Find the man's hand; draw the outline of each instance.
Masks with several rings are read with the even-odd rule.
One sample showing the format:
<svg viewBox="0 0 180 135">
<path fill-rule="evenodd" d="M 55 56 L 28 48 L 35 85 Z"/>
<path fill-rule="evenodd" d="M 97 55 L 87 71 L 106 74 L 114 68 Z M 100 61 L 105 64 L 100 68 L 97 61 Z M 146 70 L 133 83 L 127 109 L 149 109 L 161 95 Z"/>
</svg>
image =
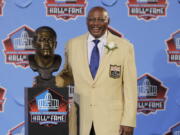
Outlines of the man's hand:
<svg viewBox="0 0 180 135">
<path fill-rule="evenodd" d="M 59 76 L 56 76 L 55 79 L 56 86 L 61 87 L 65 87 L 63 78 Z"/>
<path fill-rule="evenodd" d="M 134 128 L 133 127 L 123 126 L 121 124 L 119 132 L 120 134 L 118 135 L 133 135 L 133 130 Z"/>
</svg>

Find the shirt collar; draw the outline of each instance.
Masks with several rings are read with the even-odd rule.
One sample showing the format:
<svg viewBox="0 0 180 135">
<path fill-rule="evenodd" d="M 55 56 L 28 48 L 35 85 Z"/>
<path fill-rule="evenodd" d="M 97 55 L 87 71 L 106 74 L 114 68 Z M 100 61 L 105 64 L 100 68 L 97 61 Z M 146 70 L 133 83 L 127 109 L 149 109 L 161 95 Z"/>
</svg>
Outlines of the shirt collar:
<svg viewBox="0 0 180 135">
<path fill-rule="evenodd" d="M 100 42 L 106 39 L 107 35 L 107 30 L 104 35 L 97 39 L 101 41 Z M 91 42 L 96 39 L 89 33 L 88 38 L 88 42 Z"/>
</svg>

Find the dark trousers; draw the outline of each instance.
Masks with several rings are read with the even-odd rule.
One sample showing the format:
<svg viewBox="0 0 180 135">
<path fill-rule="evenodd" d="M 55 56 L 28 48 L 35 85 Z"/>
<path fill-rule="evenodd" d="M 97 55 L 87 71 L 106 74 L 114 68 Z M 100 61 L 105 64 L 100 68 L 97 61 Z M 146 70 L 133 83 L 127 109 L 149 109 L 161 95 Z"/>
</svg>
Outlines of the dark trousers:
<svg viewBox="0 0 180 135">
<path fill-rule="evenodd" d="M 96 135 L 95 132 L 94 127 L 92 122 L 92 128 L 91 126 L 90 134 L 88 135 Z"/>
</svg>

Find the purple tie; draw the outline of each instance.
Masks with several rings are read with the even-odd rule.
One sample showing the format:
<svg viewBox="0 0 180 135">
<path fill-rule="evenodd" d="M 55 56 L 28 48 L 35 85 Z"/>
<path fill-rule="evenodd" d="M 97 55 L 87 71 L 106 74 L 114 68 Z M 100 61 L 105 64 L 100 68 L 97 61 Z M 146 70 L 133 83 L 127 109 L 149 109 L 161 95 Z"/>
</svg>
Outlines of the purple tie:
<svg viewBox="0 0 180 135">
<path fill-rule="evenodd" d="M 91 54 L 90 65 L 90 69 L 93 79 L 95 78 L 99 65 L 99 60 L 100 56 L 99 55 L 98 44 L 100 40 L 93 40 L 93 41 L 95 45 L 93 49 Z"/>
</svg>

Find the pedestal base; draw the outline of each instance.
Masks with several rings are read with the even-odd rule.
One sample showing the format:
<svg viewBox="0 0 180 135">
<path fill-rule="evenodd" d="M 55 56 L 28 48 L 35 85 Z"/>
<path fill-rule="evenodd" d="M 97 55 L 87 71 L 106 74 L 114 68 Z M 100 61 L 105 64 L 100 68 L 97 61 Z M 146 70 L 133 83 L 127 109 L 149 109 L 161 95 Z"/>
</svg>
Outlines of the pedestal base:
<svg viewBox="0 0 180 135">
<path fill-rule="evenodd" d="M 25 88 L 25 135 L 68 135 L 69 128 L 68 125 L 68 97 L 68 88 L 49 87 L 43 88 L 45 87 L 35 87 L 33 88 Z"/>
</svg>

